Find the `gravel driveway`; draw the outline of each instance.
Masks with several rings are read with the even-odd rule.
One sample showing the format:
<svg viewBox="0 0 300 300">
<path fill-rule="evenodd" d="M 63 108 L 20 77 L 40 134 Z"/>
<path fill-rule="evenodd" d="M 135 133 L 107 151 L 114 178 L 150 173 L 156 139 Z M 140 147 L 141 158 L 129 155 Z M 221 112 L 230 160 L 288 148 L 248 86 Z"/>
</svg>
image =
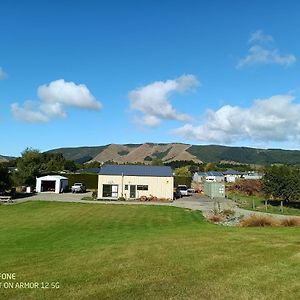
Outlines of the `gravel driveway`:
<svg viewBox="0 0 300 300">
<path fill-rule="evenodd" d="M 238 208 L 236 203 L 230 199 L 224 198 L 217 198 L 213 200 L 206 196 L 195 194 L 191 196 L 182 198 L 176 200 L 171 203 L 155 202 L 139 202 L 109 201 L 94 201 L 80 200 L 84 197 L 88 197 L 92 195 L 93 194 L 90 192 L 80 194 L 66 193 L 61 194 L 49 193 L 41 193 L 21 199 L 17 199 L 16 203 L 20 203 L 28 201 L 49 201 L 68 202 L 83 203 L 102 204 L 125 205 L 160 205 L 191 209 L 192 210 L 200 210 L 205 217 L 212 213 L 214 209 L 218 209 L 222 210 L 227 209 L 233 209 L 237 216 L 262 215 L 267 215 L 275 217 L 280 219 L 293 217 L 293 216 L 274 214 L 252 211 Z"/>
</svg>

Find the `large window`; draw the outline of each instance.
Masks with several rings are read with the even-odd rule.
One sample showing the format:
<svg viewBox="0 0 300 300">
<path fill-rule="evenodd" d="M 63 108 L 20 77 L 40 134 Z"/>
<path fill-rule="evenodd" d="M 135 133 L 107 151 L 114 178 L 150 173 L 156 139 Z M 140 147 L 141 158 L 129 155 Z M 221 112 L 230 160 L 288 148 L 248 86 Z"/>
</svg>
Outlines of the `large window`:
<svg viewBox="0 0 300 300">
<path fill-rule="evenodd" d="M 103 197 L 106 198 L 104 197 L 117 198 L 118 196 L 118 185 L 105 185 L 104 183 L 103 188 L 102 197 Z"/>
<path fill-rule="evenodd" d="M 147 191 L 148 189 L 148 185 L 137 185 L 137 190 L 142 190 Z"/>
</svg>

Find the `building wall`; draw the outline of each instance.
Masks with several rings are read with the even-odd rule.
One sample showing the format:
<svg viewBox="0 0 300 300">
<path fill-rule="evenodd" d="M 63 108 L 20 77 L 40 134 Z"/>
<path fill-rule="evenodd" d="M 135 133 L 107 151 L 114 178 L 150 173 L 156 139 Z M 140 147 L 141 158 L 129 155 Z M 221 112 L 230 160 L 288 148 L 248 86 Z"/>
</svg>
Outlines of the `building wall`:
<svg viewBox="0 0 300 300">
<path fill-rule="evenodd" d="M 103 184 L 114 185 L 118 185 L 118 197 L 123 197 L 127 199 L 129 198 L 130 189 L 130 185 L 148 185 L 148 191 L 142 190 L 136 190 L 136 198 L 143 196 L 147 196 L 147 197 L 151 195 L 160 198 L 173 199 L 173 177 L 165 177 L 143 176 L 131 176 L 111 175 L 98 175 L 98 199 L 101 199 L 103 194 Z M 125 190 L 125 185 L 128 185 L 128 190 Z"/>
</svg>

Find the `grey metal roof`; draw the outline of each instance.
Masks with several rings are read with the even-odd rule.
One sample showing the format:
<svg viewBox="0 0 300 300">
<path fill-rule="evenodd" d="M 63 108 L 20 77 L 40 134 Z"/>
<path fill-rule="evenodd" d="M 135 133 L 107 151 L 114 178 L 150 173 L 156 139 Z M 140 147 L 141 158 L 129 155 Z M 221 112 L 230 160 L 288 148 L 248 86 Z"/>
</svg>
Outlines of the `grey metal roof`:
<svg viewBox="0 0 300 300">
<path fill-rule="evenodd" d="M 242 173 L 238 171 L 231 169 L 229 169 L 227 170 L 222 173 L 225 175 L 241 175 Z"/>
<path fill-rule="evenodd" d="M 222 177 L 224 175 L 220 172 L 216 171 L 209 171 L 207 172 L 198 172 L 198 175 L 201 176 L 205 177 L 208 176 L 218 176 Z"/>
<path fill-rule="evenodd" d="M 135 165 L 103 165 L 99 173 L 99 175 L 115 175 L 134 176 L 146 176 L 167 177 L 172 177 L 173 173 L 171 167 L 167 166 L 155 166 Z"/>
<path fill-rule="evenodd" d="M 218 176 L 222 177 L 223 175 L 221 172 L 217 171 L 209 171 L 208 173 L 207 171 L 207 176 Z"/>
</svg>

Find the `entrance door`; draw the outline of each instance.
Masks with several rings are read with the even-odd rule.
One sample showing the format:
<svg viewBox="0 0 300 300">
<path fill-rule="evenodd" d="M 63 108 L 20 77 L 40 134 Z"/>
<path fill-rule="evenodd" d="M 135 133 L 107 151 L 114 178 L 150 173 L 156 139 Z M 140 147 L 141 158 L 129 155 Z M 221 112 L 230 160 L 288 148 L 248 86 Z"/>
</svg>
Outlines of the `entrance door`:
<svg viewBox="0 0 300 300">
<path fill-rule="evenodd" d="M 136 198 L 136 185 L 130 185 L 130 198 Z"/>
</svg>

